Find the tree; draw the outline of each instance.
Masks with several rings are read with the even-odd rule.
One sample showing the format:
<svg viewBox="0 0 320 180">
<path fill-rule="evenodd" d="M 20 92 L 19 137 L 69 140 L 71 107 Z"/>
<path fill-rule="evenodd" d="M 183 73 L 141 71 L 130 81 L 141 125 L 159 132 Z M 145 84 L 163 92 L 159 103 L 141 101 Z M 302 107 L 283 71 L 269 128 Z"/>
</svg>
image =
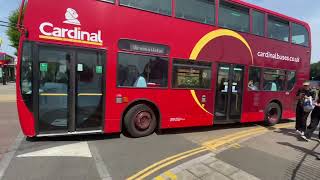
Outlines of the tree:
<svg viewBox="0 0 320 180">
<path fill-rule="evenodd" d="M 16 53 L 17 53 L 19 45 L 20 33 L 16 27 L 18 22 L 19 14 L 19 8 L 13 11 L 12 12 L 9 17 L 9 26 L 6 32 L 7 36 L 9 37 L 10 45 L 16 49 Z"/>
<path fill-rule="evenodd" d="M 311 64 L 310 74 L 310 78 L 313 80 L 317 80 L 320 81 L 320 62 L 316 63 Z"/>
</svg>

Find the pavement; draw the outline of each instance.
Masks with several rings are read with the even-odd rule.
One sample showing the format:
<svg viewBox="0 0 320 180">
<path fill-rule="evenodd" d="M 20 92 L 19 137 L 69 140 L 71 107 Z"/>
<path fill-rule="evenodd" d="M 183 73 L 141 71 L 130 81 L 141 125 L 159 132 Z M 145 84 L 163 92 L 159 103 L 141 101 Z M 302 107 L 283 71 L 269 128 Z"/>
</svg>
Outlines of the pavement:
<svg viewBox="0 0 320 180">
<path fill-rule="evenodd" d="M 0 84 L 0 160 L 2 159 L 3 155 L 7 152 L 9 148 L 14 142 L 20 131 L 17 112 L 16 107 L 15 98 L 16 100 L 15 93 L 15 84 L 11 83 L 7 84 L 9 85 L 4 85 Z"/>
<path fill-rule="evenodd" d="M 93 180 L 154 179 L 158 180 L 169 179 L 187 179 L 216 179 L 220 180 L 229 179 L 237 180 L 242 179 L 254 180 L 259 179 L 266 180 L 299 179 L 308 179 L 312 180 L 320 179 L 320 161 L 316 159 L 320 152 L 319 142 L 315 139 L 309 142 L 305 142 L 296 135 L 293 129 L 294 121 L 284 121 L 280 124 L 271 128 L 262 127 L 261 124 L 243 124 L 219 125 L 214 127 L 168 130 L 146 137 L 134 139 L 121 134 L 109 135 L 97 135 L 39 138 L 35 140 L 26 139 L 22 136 L 18 121 L 14 99 L 14 85 L 12 84 L 4 87 L 0 85 L 0 94 L 6 94 L 6 98 L 0 97 L 0 180 L 31 180 L 84 179 Z"/>
<path fill-rule="evenodd" d="M 316 137 L 310 142 L 306 142 L 297 136 L 295 132 L 292 128 L 280 128 L 262 135 L 255 136 L 244 140 L 240 143 L 233 144 L 220 150 L 216 150 L 197 158 L 193 159 L 168 170 L 159 175 L 154 178 L 155 180 L 180 179 L 200 179 L 204 180 L 208 179 L 235 180 L 241 179 L 254 180 L 260 179 L 271 180 L 293 179 L 296 180 L 316 180 L 320 178 L 320 169 L 319 165 L 320 161 L 317 159 L 320 155 L 320 141 Z"/>
</svg>

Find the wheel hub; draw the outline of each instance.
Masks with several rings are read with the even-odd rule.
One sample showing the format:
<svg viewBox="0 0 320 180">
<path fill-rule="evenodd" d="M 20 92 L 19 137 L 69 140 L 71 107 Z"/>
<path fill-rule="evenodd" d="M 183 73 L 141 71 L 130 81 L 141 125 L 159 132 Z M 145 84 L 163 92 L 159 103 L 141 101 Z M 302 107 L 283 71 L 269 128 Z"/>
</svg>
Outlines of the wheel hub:
<svg viewBox="0 0 320 180">
<path fill-rule="evenodd" d="M 276 108 L 271 108 L 268 113 L 268 120 L 271 122 L 276 122 L 278 119 L 278 112 Z"/>
<path fill-rule="evenodd" d="M 136 125 L 137 129 L 141 130 L 145 130 L 149 128 L 152 120 L 152 117 L 150 113 L 145 111 L 144 111 L 137 113 L 137 114 L 134 121 L 135 123 L 135 127 Z"/>
</svg>

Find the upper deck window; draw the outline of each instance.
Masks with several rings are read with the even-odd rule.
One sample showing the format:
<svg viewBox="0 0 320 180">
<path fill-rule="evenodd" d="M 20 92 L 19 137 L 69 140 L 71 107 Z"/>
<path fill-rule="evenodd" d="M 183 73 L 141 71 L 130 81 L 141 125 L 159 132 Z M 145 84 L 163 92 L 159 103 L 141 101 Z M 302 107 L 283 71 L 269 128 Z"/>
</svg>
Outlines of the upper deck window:
<svg viewBox="0 0 320 180">
<path fill-rule="evenodd" d="M 129 6 L 127 7 L 132 7 L 136 8 L 153 12 L 165 15 L 171 15 L 172 13 L 172 0 L 120 0 L 120 5 Z"/>
<path fill-rule="evenodd" d="M 189 20 L 207 24 L 214 25 L 215 21 L 215 5 L 214 0 L 176 0 L 175 3 L 175 12 L 176 17 Z"/>
<path fill-rule="evenodd" d="M 292 23 L 292 43 L 300 45 L 307 46 L 309 45 L 309 37 L 307 29 L 303 26 L 298 24 Z"/>
<path fill-rule="evenodd" d="M 253 34 L 261 36 L 264 36 L 265 32 L 265 17 L 264 13 L 259 12 L 257 11 L 253 11 L 252 14 L 253 32 Z"/>
<path fill-rule="evenodd" d="M 268 19 L 268 34 L 269 38 L 270 38 L 274 39 L 288 42 L 289 40 L 289 22 L 287 21 L 282 20 L 278 18 L 271 16 L 269 16 Z"/>
<path fill-rule="evenodd" d="M 220 1 L 219 14 L 219 26 L 227 28 L 244 32 L 249 32 L 249 9 L 244 7 L 238 6 L 224 1 Z"/>
</svg>

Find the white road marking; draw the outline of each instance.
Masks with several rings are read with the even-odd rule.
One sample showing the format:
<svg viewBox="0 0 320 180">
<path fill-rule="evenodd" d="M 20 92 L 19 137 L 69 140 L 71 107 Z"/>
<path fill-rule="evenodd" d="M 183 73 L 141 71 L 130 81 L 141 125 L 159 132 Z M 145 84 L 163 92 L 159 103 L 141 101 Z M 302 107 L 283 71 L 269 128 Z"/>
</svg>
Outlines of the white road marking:
<svg viewBox="0 0 320 180">
<path fill-rule="evenodd" d="M 112 178 L 105 163 L 104 162 L 96 146 L 92 143 L 90 143 L 90 148 L 96 165 L 98 172 L 100 176 L 101 180 L 112 180 Z"/>
<path fill-rule="evenodd" d="M 71 144 L 54 147 L 46 149 L 28 153 L 19 155 L 17 156 L 18 158 L 27 157 L 86 157 L 91 158 L 92 156 L 87 142 L 81 142 L 79 143 Z"/>
<path fill-rule="evenodd" d="M 24 137 L 23 133 L 20 131 L 13 145 L 10 147 L 8 152 L 4 155 L 2 160 L 0 162 L 0 180 L 4 177 L 4 174 L 10 163 L 16 152 L 22 141 Z"/>
</svg>

